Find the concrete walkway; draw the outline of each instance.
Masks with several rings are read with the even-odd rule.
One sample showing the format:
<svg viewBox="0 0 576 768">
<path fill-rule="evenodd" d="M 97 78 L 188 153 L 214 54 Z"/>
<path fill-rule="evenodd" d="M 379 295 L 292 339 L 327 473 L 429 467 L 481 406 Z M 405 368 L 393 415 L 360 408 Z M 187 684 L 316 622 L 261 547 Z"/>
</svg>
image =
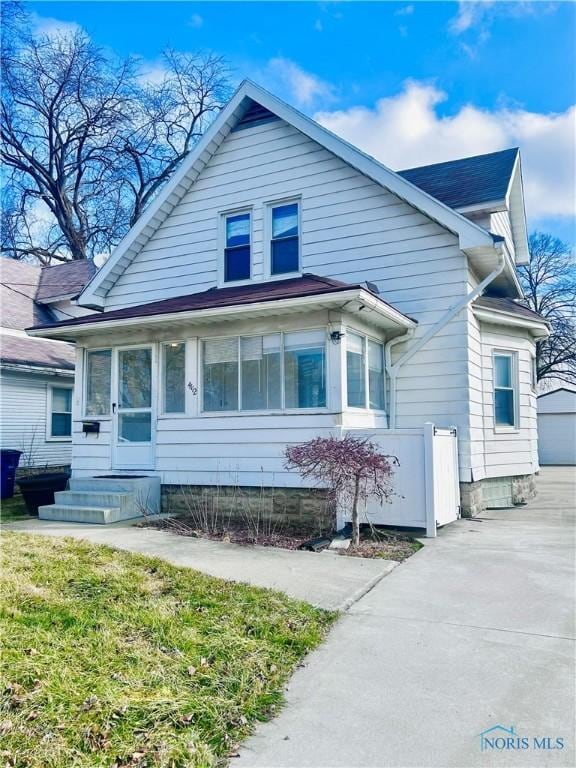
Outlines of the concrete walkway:
<svg viewBox="0 0 576 768">
<path fill-rule="evenodd" d="M 573 469 L 548 467 L 541 472 L 538 499 L 526 507 L 488 512 L 479 519 L 455 523 L 361 599 L 340 620 L 325 643 L 292 678 L 287 694 L 287 705 L 276 719 L 263 725 L 245 745 L 232 767 L 383 767 L 556 766 L 576 765 L 574 750 L 574 519 L 576 492 Z M 528 738 L 529 750 L 481 751 L 479 733 L 497 724 L 514 729 L 517 736 Z M 533 737 L 562 737 L 566 746 L 563 750 L 535 749 Z"/>
<path fill-rule="evenodd" d="M 329 610 L 345 610 L 395 568 L 397 563 L 385 560 L 371 560 L 339 556 L 333 553 L 315 553 L 285 550 L 266 547 L 248 547 L 182 536 L 159 530 L 135 527 L 134 522 L 127 521 L 106 526 L 27 519 L 3 525 L 4 529 L 53 536 L 69 536 L 144 554 L 161 557 L 177 565 L 187 566 L 217 577 L 279 590 L 290 596 Z"/>
</svg>

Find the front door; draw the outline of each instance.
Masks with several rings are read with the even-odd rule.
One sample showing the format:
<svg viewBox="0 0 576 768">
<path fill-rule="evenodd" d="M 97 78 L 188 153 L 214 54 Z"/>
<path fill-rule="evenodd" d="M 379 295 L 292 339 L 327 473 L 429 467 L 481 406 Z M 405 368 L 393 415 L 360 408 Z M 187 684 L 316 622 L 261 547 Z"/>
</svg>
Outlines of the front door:
<svg viewBox="0 0 576 768">
<path fill-rule="evenodd" d="M 153 373 L 154 369 L 153 350 L 151 346 L 117 348 L 115 352 L 114 401 L 112 405 L 114 426 L 113 465 L 115 469 L 154 469 L 154 449 L 155 425 L 153 403 Z"/>
</svg>

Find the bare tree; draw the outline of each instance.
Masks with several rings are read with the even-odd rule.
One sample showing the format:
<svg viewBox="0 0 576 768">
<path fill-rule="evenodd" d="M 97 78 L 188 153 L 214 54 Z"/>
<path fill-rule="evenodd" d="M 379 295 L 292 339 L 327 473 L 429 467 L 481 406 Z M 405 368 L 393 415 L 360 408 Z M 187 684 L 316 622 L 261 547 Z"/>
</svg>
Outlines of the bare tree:
<svg viewBox="0 0 576 768">
<path fill-rule="evenodd" d="M 558 238 L 546 233 L 536 232 L 529 237 L 530 263 L 526 266 L 519 267 L 519 276 L 528 306 L 546 318 L 551 325 L 551 334 L 548 339 L 537 343 L 537 375 L 539 380 L 555 378 L 571 383 L 576 383 L 576 257 L 573 250 Z"/>
<path fill-rule="evenodd" d="M 141 214 L 198 139 L 229 93 L 223 60 L 210 54 L 181 54 L 171 51 L 165 53 L 163 75 L 154 82 L 147 82 L 135 60 L 115 62 L 82 33 L 38 37 L 22 30 L 22 6 L 13 2 L 12 31 L 2 48 L 3 82 L 3 102 L 1 116 L 1 155 L 5 167 L 2 222 L 2 247 L 12 258 L 33 258 L 46 265 L 53 260 L 82 259 L 109 252 Z"/>
</svg>

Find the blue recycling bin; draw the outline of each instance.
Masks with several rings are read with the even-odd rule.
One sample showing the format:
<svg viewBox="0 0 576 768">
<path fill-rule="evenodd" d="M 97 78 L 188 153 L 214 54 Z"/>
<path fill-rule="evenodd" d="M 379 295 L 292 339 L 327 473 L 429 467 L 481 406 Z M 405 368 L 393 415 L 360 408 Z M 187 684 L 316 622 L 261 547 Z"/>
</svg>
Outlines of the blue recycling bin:
<svg viewBox="0 0 576 768">
<path fill-rule="evenodd" d="M 14 493 L 14 488 L 16 473 L 22 451 L 15 450 L 1 449 L 0 454 L 1 489 L 0 496 L 3 499 L 11 498 Z"/>
</svg>

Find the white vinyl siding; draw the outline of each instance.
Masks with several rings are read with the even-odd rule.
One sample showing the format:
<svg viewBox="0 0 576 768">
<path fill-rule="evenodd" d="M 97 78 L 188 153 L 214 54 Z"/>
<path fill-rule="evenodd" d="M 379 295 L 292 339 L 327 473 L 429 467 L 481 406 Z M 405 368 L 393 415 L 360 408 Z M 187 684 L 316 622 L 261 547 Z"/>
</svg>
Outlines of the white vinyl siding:
<svg viewBox="0 0 576 768">
<path fill-rule="evenodd" d="M 50 431 L 49 419 L 51 411 L 50 395 L 52 387 L 70 388 L 73 377 L 49 376 L 2 371 L 0 377 L 1 447 L 22 451 L 20 466 L 58 466 L 71 464 L 72 450 L 70 438 L 53 440 L 49 439 Z"/>
</svg>

